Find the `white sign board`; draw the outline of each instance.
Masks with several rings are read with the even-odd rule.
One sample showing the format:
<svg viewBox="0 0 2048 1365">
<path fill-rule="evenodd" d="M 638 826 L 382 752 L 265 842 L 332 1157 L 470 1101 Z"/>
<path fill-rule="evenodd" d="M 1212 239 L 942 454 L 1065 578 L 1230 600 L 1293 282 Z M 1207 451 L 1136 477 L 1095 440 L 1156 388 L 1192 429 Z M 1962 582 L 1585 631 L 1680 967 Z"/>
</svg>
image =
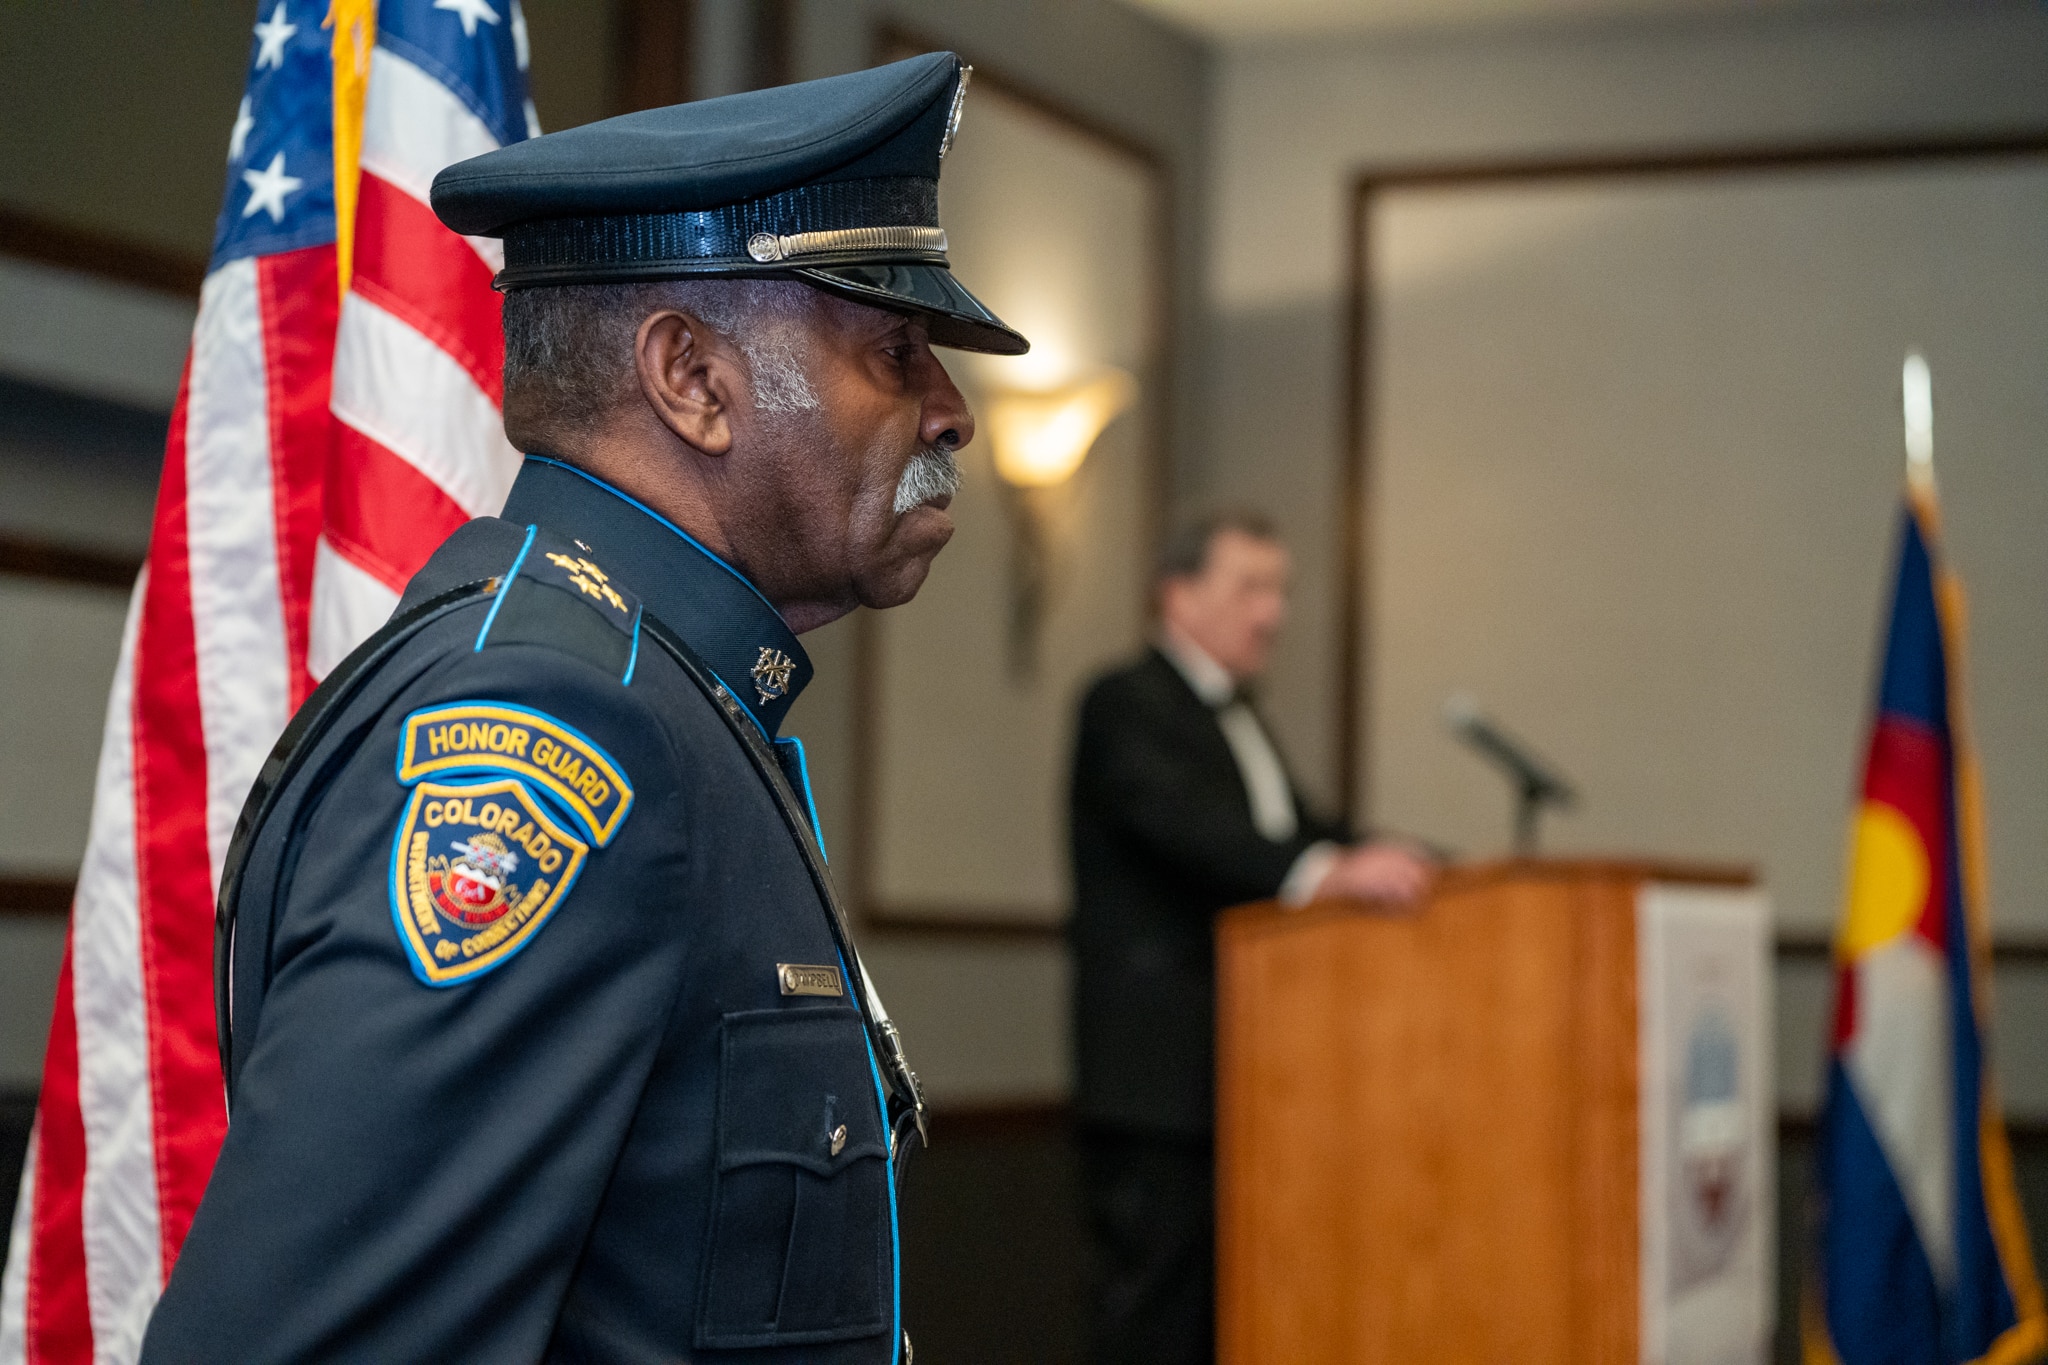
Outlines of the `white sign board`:
<svg viewBox="0 0 2048 1365">
<path fill-rule="evenodd" d="M 1651 883 L 1643 887 L 1638 900 L 1642 1343 L 1643 1365 L 1760 1365 L 1769 1358 L 1775 1322 L 1775 1094 L 1771 1072 L 1772 1029 L 1769 906 L 1760 891 Z"/>
</svg>

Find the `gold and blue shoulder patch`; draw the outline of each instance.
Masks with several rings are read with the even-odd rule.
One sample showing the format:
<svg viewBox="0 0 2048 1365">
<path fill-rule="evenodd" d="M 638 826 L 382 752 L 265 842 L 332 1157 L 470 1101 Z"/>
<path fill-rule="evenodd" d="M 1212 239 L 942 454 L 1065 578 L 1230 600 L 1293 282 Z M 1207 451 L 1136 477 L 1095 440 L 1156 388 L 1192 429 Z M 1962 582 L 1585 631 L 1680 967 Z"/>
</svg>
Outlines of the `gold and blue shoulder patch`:
<svg viewBox="0 0 2048 1365">
<path fill-rule="evenodd" d="M 460 701 L 418 710 L 405 719 L 397 755 L 397 779 L 406 786 L 430 777 L 503 771 L 531 781 L 563 806 L 595 846 L 603 847 L 617 834 L 635 798 L 626 774 L 603 749 L 571 726 L 537 711 L 495 701 Z"/>
<path fill-rule="evenodd" d="M 469 981 L 504 963 L 531 942 L 566 897 L 589 855 L 590 845 L 553 816 L 520 779 L 505 777 L 469 783 L 420 782 L 411 793 L 397 832 L 391 866 L 391 910 L 415 976 L 429 986 L 450 986 Z"/>
<path fill-rule="evenodd" d="M 392 914 L 415 976 L 429 986 L 452 986 L 495 969 L 526 946 L 560 907 L 592 851 L 614 839 L 633 803 L 634 793 L 624 771 L 603 749 L 573 727 L 536 710 L 498 702 L 466 700 L 423 708 L 405 718 L 397 754 L 397 780 L 413 789 L 395 835 L 390 878 Z"/>
</svg>

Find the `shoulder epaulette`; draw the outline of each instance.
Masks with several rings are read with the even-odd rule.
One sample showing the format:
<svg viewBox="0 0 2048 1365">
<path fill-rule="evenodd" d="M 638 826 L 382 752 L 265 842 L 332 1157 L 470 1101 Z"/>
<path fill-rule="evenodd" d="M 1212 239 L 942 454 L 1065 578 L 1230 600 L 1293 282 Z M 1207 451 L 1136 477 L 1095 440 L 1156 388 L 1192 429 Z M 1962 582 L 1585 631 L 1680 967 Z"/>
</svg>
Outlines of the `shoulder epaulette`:
<svg viewBox="0 0 2048 1365">
<path fill-rule="evenodd" d="M 513 644 L 539 644 L 580 657 L 629 683 L 637 660 L 641 605 L 635 596 L 613 580 L 589 546 L 529 526 L 525 542 L 507 573 L 477 638 L 476 649 Z"/>
</svg>

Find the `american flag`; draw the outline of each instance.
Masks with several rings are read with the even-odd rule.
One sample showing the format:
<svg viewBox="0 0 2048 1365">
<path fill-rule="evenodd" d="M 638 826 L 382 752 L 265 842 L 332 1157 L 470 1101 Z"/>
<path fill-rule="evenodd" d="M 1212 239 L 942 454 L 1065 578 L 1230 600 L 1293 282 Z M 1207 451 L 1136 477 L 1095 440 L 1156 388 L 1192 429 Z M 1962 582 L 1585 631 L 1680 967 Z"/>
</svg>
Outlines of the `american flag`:
<svg viewBox="0 0 2048 1365">
<path fill-rule="evenodd" d="M 218 877 L 241 803 L 273 740 L 316 681 L 387 617 L 406 581 L 456 525 L 500 508 L 518 464 L 502 433 L 498 244 L 449 233 L 427 207 L 430 182 L 443 166 L 539 131 L 526 91 L 527 34 L 517 0 L 261 0 L 253 31 L 248 81 L 229 137 L 227 189 L 167 449 L 147 563 L 134 588 L 107 713 L 91 825 L 59 981 L 37 1118 L 0 1285 L 0 1365 L 131 1362 L 202 1194 L 226 1126 L 212 1005 L 213 906 Z"/>
</svg>

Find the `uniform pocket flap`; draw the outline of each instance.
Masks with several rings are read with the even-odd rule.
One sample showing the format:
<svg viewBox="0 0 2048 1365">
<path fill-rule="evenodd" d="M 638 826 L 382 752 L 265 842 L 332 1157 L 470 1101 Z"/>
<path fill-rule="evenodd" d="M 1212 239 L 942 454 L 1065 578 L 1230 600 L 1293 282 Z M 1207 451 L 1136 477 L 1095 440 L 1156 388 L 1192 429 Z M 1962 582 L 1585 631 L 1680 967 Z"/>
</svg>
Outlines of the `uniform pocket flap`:
<svg viewBox="0 0 2048 1365">
<path fill-rule="evenodd" d="M 719 1113 L 719 1170 L 766 1163 L 793 1165 L 828 1177 L 861 1159 L 886 1159 L 888 1151 L 859 1012 L 841 1005 L 740 1012 L 724 1015 Z M 848 1086 L 848 1078 L 858 1077 L 861 1089 Z"/>
<path fill-rule="evenodd" d="M 856 1009 L 835 1005 L 732 1013 L 723 1016 L 718 1114 L 718 1165 L 695 1341 L 707 1350 L 813 1345 L 885 1334 L 889 1327 L 893 1216 L 886 1143 L 866 1034 Z"/>
</svg>

